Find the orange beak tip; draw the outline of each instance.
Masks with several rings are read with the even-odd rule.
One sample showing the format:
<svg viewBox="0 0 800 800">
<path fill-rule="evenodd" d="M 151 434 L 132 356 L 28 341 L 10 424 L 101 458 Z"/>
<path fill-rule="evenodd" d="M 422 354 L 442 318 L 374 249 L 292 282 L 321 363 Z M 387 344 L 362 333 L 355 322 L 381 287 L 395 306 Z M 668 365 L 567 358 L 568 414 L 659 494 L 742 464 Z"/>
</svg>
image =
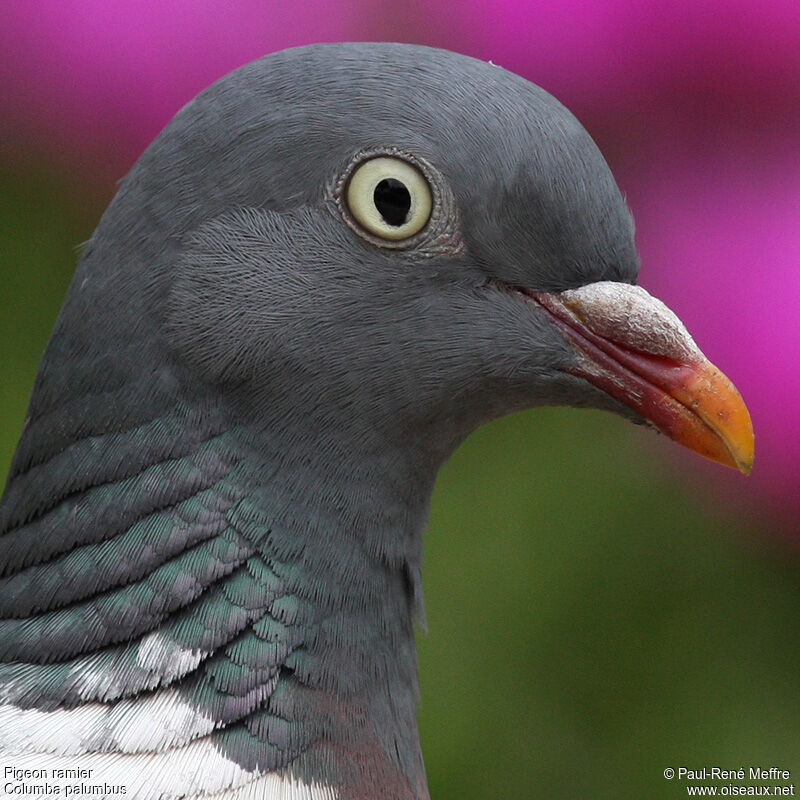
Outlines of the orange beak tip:
<svg viewBox="0 0 800 800">
<path fill-rule="evenodd" d="M 674 313 L 639 287 L 602 281 L 556 295 L 537 293 L 533 296 L 549 314 L 554 324 L 580 353 L 579 364 L 572 371 L 633 409 L 657 429 L 675 441 L 705 457 L 749 475 L 754 459 L 754 432 L 749 412 L 740 394 L 731 381 L 704 356 Z"/>
</svg>

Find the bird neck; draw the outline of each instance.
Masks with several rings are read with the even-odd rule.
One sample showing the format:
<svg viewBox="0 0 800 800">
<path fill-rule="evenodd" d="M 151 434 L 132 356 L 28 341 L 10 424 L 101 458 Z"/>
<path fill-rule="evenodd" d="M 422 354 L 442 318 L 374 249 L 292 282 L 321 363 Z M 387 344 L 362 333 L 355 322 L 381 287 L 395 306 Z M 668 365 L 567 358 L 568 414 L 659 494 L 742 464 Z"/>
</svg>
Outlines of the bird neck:
<svg viewBox="0 0 800 800">
<path fill-rule="evenodd" d="M 341 787 L 339 797 L 421 800 L 428 797 L 416 723 L 417 671 L 413 621 L 422 615 L 421 539 L 436 471 L 436 458 L 423 446 L 393 447 L 386 438 L 357 437 L 329 426 L 289 431 L 262 425 L 237 429 L 236 436 L 248 454 L 231 477 L 242 497 L 233 517 L 256 543 L 260 559 L 284 582 L 280 621 L 296 629 L 299 643 L 282 664 L 276 692 L 285 694 L 308 730 L 314 730 L 309 748 L 292 763 L 292 771 L 304 779 Z"/>
</svg>

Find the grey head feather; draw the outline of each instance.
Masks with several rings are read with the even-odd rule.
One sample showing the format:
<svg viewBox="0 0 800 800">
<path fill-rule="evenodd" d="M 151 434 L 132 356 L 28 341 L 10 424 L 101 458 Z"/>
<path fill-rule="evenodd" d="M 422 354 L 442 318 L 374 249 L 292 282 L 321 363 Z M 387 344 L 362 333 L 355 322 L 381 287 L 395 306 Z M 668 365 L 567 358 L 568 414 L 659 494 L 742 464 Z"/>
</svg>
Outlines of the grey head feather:
<svg viewBox="0 0 800 800">
<path fill-rule="evenodd" d="M 495 66 L 448 52 L 408 44 L 315 45 L 270 55 L 228 75 L 182 109 L 131 170 L 84 251 L 42 364 L 0 512 L 0 587 L 6 590 L 0 622 L 0 700 L 22 732 L 24 710 L 79 711 L 86 704 L 106 703 L 99 726 L 74 734 L 82 759 L 124 751 L 155 753 L 160 796 L 186 796 L 249 785 L 263 773 L 304 781 L 310 797 L 395 799 L 427 796 L 415 724 L 416 681 L 411 613 L 420 607 L 421 536 L 436 470 L 468 432 L 490 418 L 530 405 L 563 403 L 621 409 L 617 402 L 559 369 L 576 357 L 549 323 L 496 284 L 555 292 L 601 280 L 635 281 L 638 267 L 630 215 L 602 155 L 574 117 L 545 91 Z M 400 154 L 421 168 L 436 198 L 431 220 L 408 247 L 384 247 L 358 234 L 343 212 L 342 190 L 354 162 L 376 153 Z M 160 696 L 171 687 L 170 701 L 192 709 L 184 730 L 124 728 L 124 701 L 158 716 Z M 169 782 L 187 742 L 231 767 L 188 789 Z"/>
<path fill-rule="evenodd" d="M 175 186 L 205 199 L 200 207 L 181 201 L 180 209 L 202 213 L 201 219 L 179 222 L 183 245 L 168 291 L 168 327 L 174 346 L 210 380 L 248 379 L 259 369 L 273 381 L 277 367 L 311 375 L 314 395 L 323 390 L 327 409 L 352 400 L 361 389 L 378 398 L 384 413 L 408 430 L 408 413 L 427 418 L 441 411 L 449 418 L 465 392 L 473 398 L 469 428 L 479 413 L 484 419 L 530 401 L 566 395 L 558 386 L 498 388 L 509 375 L 535 375 L 538 352 L 527 346 L 513 308 L 483 303 L 482 291 L 493 279 L 543 290 L 560 290 L 603 279 L 634 280 L 638 267 L 630 216 L 602 155 L 574 117 L 547 93 L 515 75 L 451 53 L 399 45 L 334 45 L 279 54 L 266 75 L 257 62 L 202 96 L 166 131 L 163 148 L 180 148 L 177 156 L 153 151 L 170 204 L 169 223 L 174 212 Z M 394 149 L 414 155 L 431 165 L 440 196 L 437 216 L 416 246 L 399 252 L 372 247 L 343 226 L 332 193 L 347 164 L 361 153 Z M 219 130 L 218 119 L 237 120 L 234 130 Z M 209 141 L 223 137 L 215 158 L 209 156 Z M 549 352 L 542 367 L 569 356 Z M 529 342 L 549 336 L 528 326 Z M 178 176 L 162 167 L 171 161 L 178 164 Z M 479 404 L 483 381 L 491 388 Z M 366 415 L 368 397 L 356 400 Z M 553 352 L 561 345 L 550 335 Z M 292 386 L 304 386 L 298 374 Z"/>
</svg>

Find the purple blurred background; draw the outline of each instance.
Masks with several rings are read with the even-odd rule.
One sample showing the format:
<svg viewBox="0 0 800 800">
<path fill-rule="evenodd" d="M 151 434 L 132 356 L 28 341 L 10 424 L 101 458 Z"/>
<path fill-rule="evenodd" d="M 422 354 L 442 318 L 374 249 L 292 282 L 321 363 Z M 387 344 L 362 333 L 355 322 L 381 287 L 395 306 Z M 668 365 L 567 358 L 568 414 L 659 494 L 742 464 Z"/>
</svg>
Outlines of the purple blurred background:
<svg viewBox="0 0 800 800">
<path fill-rule="evenodd" d="M 718 498 L 775 518 L 778 527 L 796 534 L 800 497 L 800 327 L 800 9 L 796 0 L 637 3 L 632 0 L 588 0 L 550 4 L 506 1 L 446 0 L 426 4 L 404 0 L 386 6 L 342 1 L 317 4 L 175 0 L 171 3 L 76 0 L 58 2 L 5 2 L 0 30 L 0 147 L 17 162 L 46 158 L 69 164 L 107 193 L 174 113 L 208 83 L 253 58 L 284 47 L 320 41 L 389 39 L 437 45 L 491 60 L 544 86 L 575 112 L 600 144 L 634 210 L 643 265 L 641 283 L 677 311 L 703 350 L 736 382 L 752 411 L 757 437 L 756 466 L 749 482 L 679 454 L 687 480 L 710 481 Z M 644 446 L 664 447 L 648 437 Z"/>
</svg>

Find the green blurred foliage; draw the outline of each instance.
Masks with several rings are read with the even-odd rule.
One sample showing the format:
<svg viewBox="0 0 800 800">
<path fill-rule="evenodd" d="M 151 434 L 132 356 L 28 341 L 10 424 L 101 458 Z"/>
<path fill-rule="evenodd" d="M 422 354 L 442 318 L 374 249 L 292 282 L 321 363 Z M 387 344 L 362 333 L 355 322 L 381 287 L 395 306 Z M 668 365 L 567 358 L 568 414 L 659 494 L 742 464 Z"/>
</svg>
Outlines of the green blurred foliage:
<svg viewBox="0 0 800 800">
<path fill-rule="evenodd" d="M 675 798 L 685 795 L 685 784 L 663 779 L 664 768 L 777 766 L 800 778 L 800 581 L 796 563 L 780 553 L 757 523 L 758 516 L 717 507 L 705 484 L 686 484 L 679 471 L 689 452 L 672 459 L 671 444 L 607 414 L 565 409 L 540 409 L 502 420 L 476 432 L 445 467 L 437 485 L 426 543 L 426 592 L 429 632 L 419 636 L 422 696 L 421 732 L 433 798 Z M 5 476 L 20 430 L 37 365 L 70 278 L 80 242 L 88 238 L 112 190 L 81 190 L 78 176 L 0 166 L 0 284 L 3 288 L 0 412 L 0 470 Z"/>
<path fill-rule="evenodd" d="M 89 238 L 103 210 L 103 200 L 100 192 L 80 187 L 78 176 L 70 175 L 65 168 L 23 167 L 0 160 L 0 283 L 3 299 L 0 322 L 0 481 L 4 483 L 21 428 L 37 368 L 71 278 L 79 253 L 79 245 Z"/>
<path fill-rule="evenodd" d="M 426 595 L 430 633 L 419 636 L 422 686 L 421 727 L 433 798 L 676 798 L 686 789 L 663 778 L 664 768 L 776 766 L 800 775 L 800 647 L 798 636 L 800 582 L 795 561 L 785 560 L 729 514 L 703 502 L 707 486 L 683 487 L 679 475 L 650 457 L 644 438 L 653 436 L 605 413 L 564 409 L 539 409 L 498 422 L 475 433 L 441 472 L 426 544 Z M 661 438 L 661 456 L 674 445 Z"/>
</svg>

